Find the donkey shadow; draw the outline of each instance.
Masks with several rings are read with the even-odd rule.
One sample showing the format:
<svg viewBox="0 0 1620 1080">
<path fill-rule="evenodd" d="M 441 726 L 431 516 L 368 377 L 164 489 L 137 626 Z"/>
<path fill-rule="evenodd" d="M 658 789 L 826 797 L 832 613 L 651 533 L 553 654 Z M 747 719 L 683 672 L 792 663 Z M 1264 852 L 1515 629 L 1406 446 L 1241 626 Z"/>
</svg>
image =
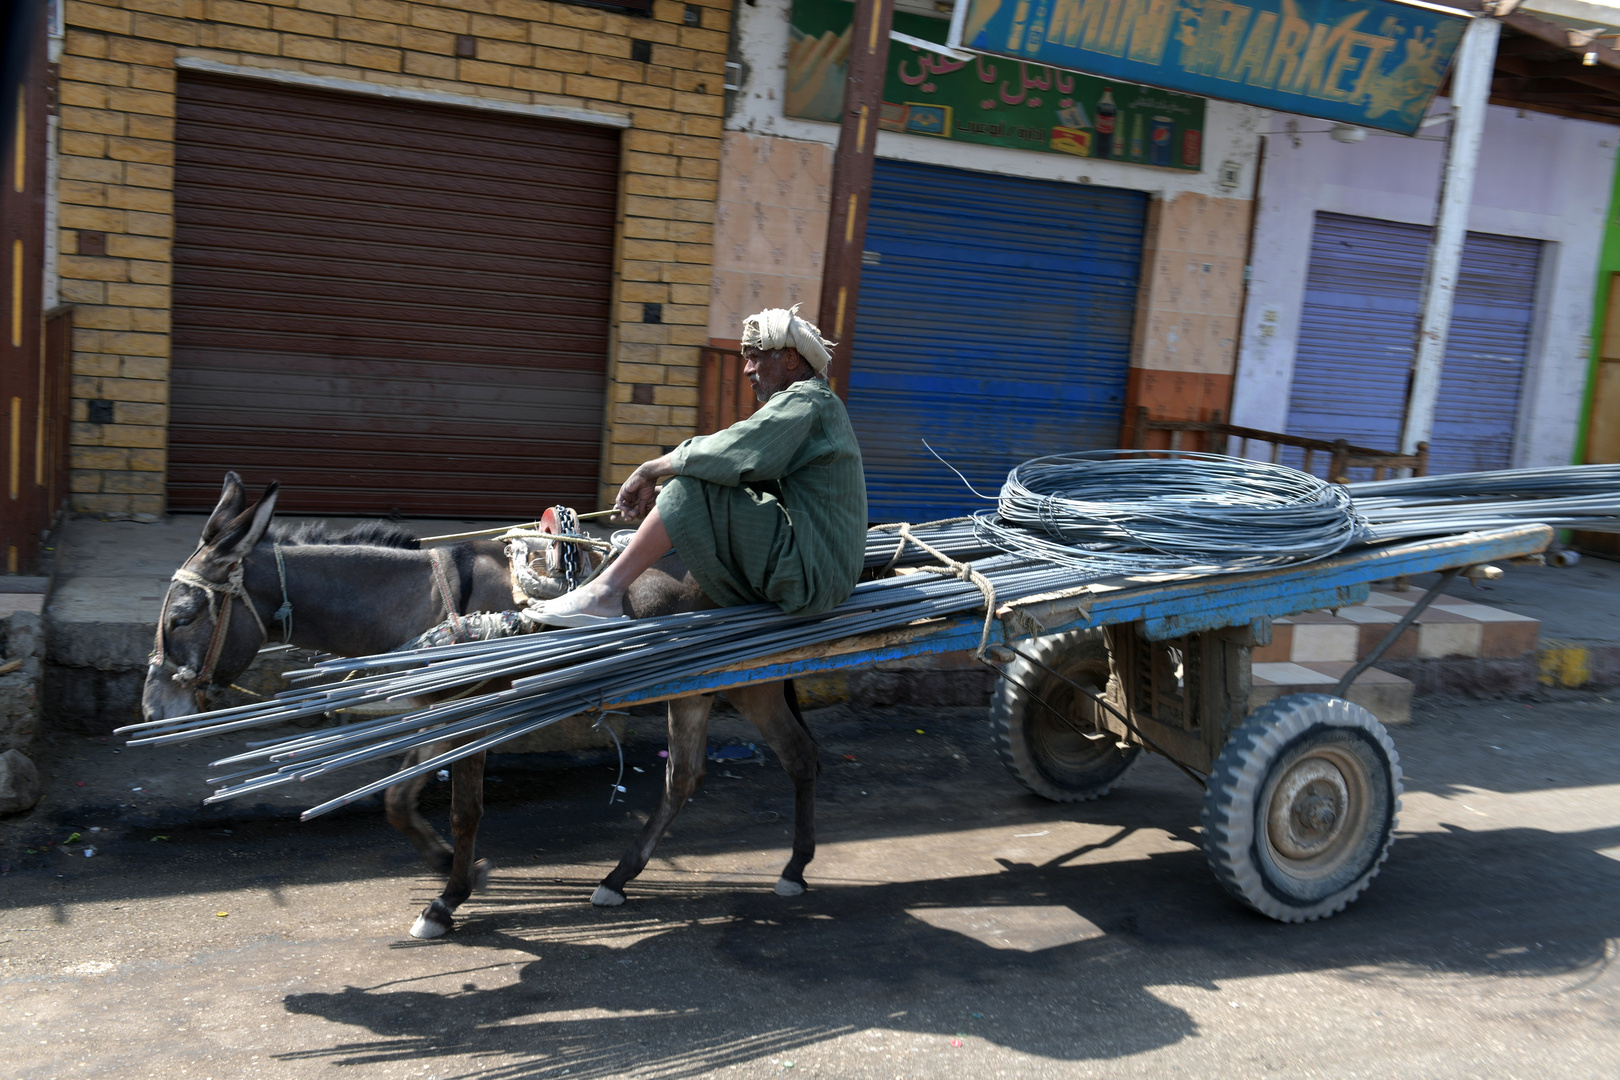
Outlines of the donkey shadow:
<svg viewBox="0 0 1620 1080">
<path fill-rule="evenodd" d="M 1620 827 L 1574 834 L 1519 828 L 1478 833 L 1460 829 L 1403 838 L 1376 887 L 1343 914 L 1324 922 L 1287 927 L 1256 915 L 1220 894 L 1196 849 L 1069 865 L 1084 849 L 1040 865 L 1004 863 L 1001 872 L 894 884 L 821 886 L 794 900 L 737 891 L 732 885 L 671 887 L 583 927 L 575 883 L 514 887 L 491 897 L 493 910 L 470 916 L 457 937 L 425 947 L 461 951 L 472 964 L 445 959 L 444 967 L 472 969 L 488 950 L 528 952 L 515 982 L 486 990 L 469 981 L 450 993 L 390 985 L 287 996 L 286 1010 L 369 1031 L 374 1036 L 283 1057 L 349 1064 L 477 1057 L 479 1074 L 495 1078 L 611 1076 L 655 1066 L 662 1075 L 687 1076 L 794 1052 L 860 1032 L 878 1054 L 962 1035 L 1011 1051 L 1061 1061 L 1109 1060 L 1166 1047 L 1200 1034 L 1195 1018 L 1154 991 L 1173 986 L 1215 991 L 1230 980 L 1325 972 L 1373 983 L 1433 972 L 1504 978 L 1556 978 L 1573 986 L 1602 978 L 1610 962 L 1606 942 L 1620 935 L 1620 864 L 1595 852 L 1620 844 Z M 1012 913 L 1033 908 L 1060 913 L 1077 932 L 1049 947 L 1011 948 L 938 926 L 930 912 Z M 600 943 L 626 922 L 644 935 L 623 949 Z"/>
</svg>

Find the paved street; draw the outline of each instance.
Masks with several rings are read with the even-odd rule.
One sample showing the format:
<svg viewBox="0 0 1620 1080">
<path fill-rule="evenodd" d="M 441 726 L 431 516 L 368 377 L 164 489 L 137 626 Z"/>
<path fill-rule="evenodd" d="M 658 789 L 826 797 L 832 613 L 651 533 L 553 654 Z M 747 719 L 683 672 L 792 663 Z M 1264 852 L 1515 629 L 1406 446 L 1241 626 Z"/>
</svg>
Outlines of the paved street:
<svg viewBox="0 0 1620 1080">
<path fill-rule="evenodd" d="M 1394 733 L 1408 774 L 1400 842 L 1371 892 L 1336 919 L 1287 927 L 1248 913 L 1218 890 L 1197 847 L 1198 790 L 1170 766 L 1150 759 L 1104 802 L 1058 806 L 1024 794 L 995 761 L 978 710 L 820 710 L 809 717 L 822 745 L 821 846 L 805 897 L 785 901 L 769 892 L 786 853 L 790 789 L 774 764 L 719 762 L 623 908 L 597 911 L 585 901 L 656 795 L 658 720 L 633 718 L 627 805 L 606 806 L 612 763 L 558 770 L 545 760 L 509 758 L 494 765 L 482 849 L 501 863 L 490 890 L 471 899 L 451 937 L 416 943 L 404 931 L 437 886 L 371 805 L 300 826 L 291 817 L 325 788 L 277 804 L 194 811 L 209 747 L 164 752 L 60 735 L 40 751 L 53 796 L 29 816 L 0 823 L 0 1041 L 4 1076 L 307 1077 L 468 1077 L 751 1076 L 898 1077 L 1191 1076 L 1614 1077 L 1620 1059 L 1620 702 L 1569 692 L 1540 702 L 1418 703 L 1415 724 Z M 711 742 L 749 741 L 739 720 L 719 718 Z M 436 785 L 428 806 L 443 816 L 446 787 Z"/>
</svg>

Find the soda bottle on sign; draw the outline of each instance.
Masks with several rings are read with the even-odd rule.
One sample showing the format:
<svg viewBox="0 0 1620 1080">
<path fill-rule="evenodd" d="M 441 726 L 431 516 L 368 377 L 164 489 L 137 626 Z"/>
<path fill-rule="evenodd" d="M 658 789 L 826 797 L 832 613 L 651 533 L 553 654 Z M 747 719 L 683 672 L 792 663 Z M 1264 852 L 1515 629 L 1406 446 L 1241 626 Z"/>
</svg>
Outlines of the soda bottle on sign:
<svg viewBox="0 0 1620 1080">
<path fill-rule="evenodd" d="M 1129 156 L 1132 161 L 1143 161 L 1144 153 L 1143 120 L 1141 114 L 1135 114 L 1132 119 L 1131 135 L 1129 146 Z"/>
<path fill-rule="evenodd" d="M 1201 162 L 1201 133 L 1195 129 L 1189 129 L 1183 132 L 1182 157 L 1182 164 L 1191 167 L 1198 167 Z"/>
<path fill-rule="evenodd" d="M 1105 88 L 1097 107 L 1096 126 L 1097 138 L 1093 156 L 1101 158 L 1111 158 L 1115 139 L 1116 115 L 1116 107 L 1110 88 Z"/>
<path fill-rule="evenodd" d="M 1167 167 L 1172 166 L 1173 121 L 1171 117 L 1157 116 L 1153 118 L 1153 126 L 1150 138 L 1150 164 Z"/>
</svg>

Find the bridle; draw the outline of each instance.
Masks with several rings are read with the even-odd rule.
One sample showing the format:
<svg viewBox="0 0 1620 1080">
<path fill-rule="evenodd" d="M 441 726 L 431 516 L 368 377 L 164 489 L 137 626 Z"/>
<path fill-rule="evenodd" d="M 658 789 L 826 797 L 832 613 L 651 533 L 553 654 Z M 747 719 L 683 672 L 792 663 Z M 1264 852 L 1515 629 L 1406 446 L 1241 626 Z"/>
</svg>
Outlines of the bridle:
<svg viewBox="0 0 1620 1080">
<path fill-rule="evenodd" d="M 176 570 L 164 598 L 149 664 L 156 669 L 169 671 L 172 681 L 199 694 L 213 680 L 229 631 L 234 601 L 239 598 L 252 616 L 260 634 L 261 643 L 269 639 L 268 629 L 244 586 L 245 559 L 231 564 L 224 583 L 212 581 L 184 566 Z M 214 626 L 200 671 L 177 663 L 168 654 L 164 639 L 175 582 L 202 590 L 207 594 L 209 610 Z M 283 604 L 272 616 L 283 626 L 284 643 L 290 644 L 292 625 L 292 606 L 288 598 L 285 569 L 279 543 L 274 546 Z"/>
</svg>

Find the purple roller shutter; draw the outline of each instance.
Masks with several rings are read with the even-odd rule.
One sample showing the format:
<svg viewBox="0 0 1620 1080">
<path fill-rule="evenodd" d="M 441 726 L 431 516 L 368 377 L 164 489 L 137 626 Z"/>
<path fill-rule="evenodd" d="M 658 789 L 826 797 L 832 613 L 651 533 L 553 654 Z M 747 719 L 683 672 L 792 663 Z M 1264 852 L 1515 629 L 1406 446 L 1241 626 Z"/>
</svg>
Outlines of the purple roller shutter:
<svg viewBox="0 0 1620 1080">
<path fill-rule="evenodd" d="M 1288 433 L 1324 439 L 1344 438 L 1361 446 L 1395 449 L 1398 443 L 1417 328 L 1422 281 L 1432 229 L 1428 227 L 1329 213 L 1317 214 L 1290 397 Z M 1470 232 L 1465 248 L 1431 440 L 1431 473 L 1509 468 L 1522 380 L 1528 354 L 1541 245 L 1535 240 Z"/>
</svg>

